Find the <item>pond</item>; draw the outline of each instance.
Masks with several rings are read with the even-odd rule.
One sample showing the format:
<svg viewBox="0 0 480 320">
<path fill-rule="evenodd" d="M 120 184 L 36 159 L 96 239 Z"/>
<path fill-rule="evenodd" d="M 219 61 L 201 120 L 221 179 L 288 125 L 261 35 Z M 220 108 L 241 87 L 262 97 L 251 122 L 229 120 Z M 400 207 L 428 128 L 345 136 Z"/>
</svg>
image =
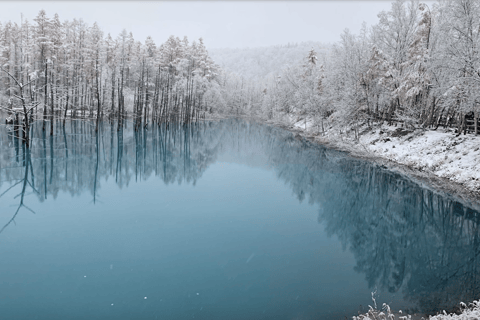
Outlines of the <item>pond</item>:
<svg viewBox="0 0 480 320">
<path fill-rule="evenodd" d="M 26 151 L 10 127 L 0 126 L 0 311 L 5 319 L 344 319 L 368 310 L 374 291 L 378 305 L 386 301 L 394 308 L 422 312 L 451 309 L 460 302 L 478 299 L 480 286 L 476 279 L 480 265 L 479 213 L 450 197 L 441 195 L 377 165 L 297 138 L 285 130 L 241 120 L 225 120 L 187 125 L 155 126 L 134 131 L 130 123 L 118 129 L 116 123 L 103 122 L 97 134 L 94 124 L 87 121 L 74 121 L 55 125 L 54 135 L 41 131 L 41 125 L 34 126 L 31 148 Z"/>
</svg>

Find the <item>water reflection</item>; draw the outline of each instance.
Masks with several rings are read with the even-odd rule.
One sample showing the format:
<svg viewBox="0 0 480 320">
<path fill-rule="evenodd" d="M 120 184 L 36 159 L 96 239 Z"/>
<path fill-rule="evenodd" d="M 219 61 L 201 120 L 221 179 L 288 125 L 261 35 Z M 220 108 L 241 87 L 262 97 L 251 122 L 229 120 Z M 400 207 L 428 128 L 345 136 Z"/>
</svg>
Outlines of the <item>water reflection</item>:
<svg viewBox="0 0 480 320">
<path fill-rule="evenodd" d="M 24 211 L 35 211 L 28 206 L 28 198 L 35 195 L 41 202 L 67 192 L 73 196 L 87 191 L 91 194 L 93 202 L 101 201 L 102 182 L 112 178 L 120 189 L 135 181 L 139 182 L 155 175 L 166 184 L 187 183 L 195 185 L 207 168 L 218 159 L 243 163 L 253 166 L 272 167 L 279 179 L 287 183 L 300 201 L 305 199 L 319 207 L 319 222 L 325 225 L 327 232 L 338 237 L 345 248 L 352 251 L 356 259 L 356 271 L 363 274 L 371 288 L 377 286 L 392 292 L 400 292 L 421 311 L 451 309 L 460 301 L 471 301 L 478 298 L 480 287 L 477 280 L 479 241 L 478 212 L 461 203 L 422 187 L 402 176 L 365 161 L 349 158 L 342 153 L 311 144 L 282 130 L 244 121 L 230 120 L 226 121 L 152 127 L 136 131 L 127 125 L 118 131 L 115 123 L 103 123 L 98 135 L 90 122 L 78 121 L 57 128 L 53 136 L 45 135 L 40 126 L 33 127 L 33 141 L 29 150 L 25 150 L 16 135 L 3 125 L 0 134 L 0 187 L 3 192 L 0 197 L 17 197 L 18 205 L 7 218 L 5 211 L 0 215 L 2 232 L 14 223 L 16 217 Z"/>
<path fill-rule="evenodd" d="M 279 178 L 287 180 L 300 201 L 308 195 L 310 201 L 320 204 L 319 221 L 324 223 L 328 233 L 337 235 L 344 245 L 354 253 L 356 261 L 356 271 L 363 273 L 371 288 L 377 286 L 392 292 L 400 292 L 421 311 L 428 312 L 455 308 L 460 301 L 472 301 L 478 297 L 480 287 L 477 279 L 479 244 L 478 212 L 458 202 L 421 187 L 398 174 L 390 172 L 368 162 L 346 158 L 328 150 L 309 146 L 306 142 L 304 146 L 282 151 L 282 153 L 298 156 L 305 165 L 304 170 L 289 170 L 289 164 L 278 166 Z M 279 162 L 286 162 L 279 156 Z"/>
</svg>

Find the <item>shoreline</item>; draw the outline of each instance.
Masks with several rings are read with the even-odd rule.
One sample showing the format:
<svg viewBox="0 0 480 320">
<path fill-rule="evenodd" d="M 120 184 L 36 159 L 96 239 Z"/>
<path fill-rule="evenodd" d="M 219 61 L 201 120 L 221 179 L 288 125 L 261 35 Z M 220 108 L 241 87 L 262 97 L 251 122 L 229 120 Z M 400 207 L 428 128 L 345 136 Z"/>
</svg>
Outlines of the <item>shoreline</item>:
<svg viewBox="0 0 480 320">
<path fill-rule="evenodd" d="M 245 117 L 251 120 L 260 122 L 287 130 L 292 133 L 297 137 L 301 137 L 322 146 L 343 152 L 355 158 L 371 161 L 377 165 L 406 177 L 423 187 L 434 191 L 443 195 L 454 199 L 480 212 L 480 191 L 476 191 L 463 184 L 448 178 L 440 176 L 428 168 L 415 166 L 411 164 L 399 162 L 368 149 L 365 145 L 347 137 L 339 135 L 329 135 L 321 136 L 320 132 L 306 130 L 294 125 L 281 120 L 264 120 L 251 117 Z M 471 138 L 475 138 L 474 134 L 470 134 Z M 463 170 L 464 174 L 468 173 L 468 170 Z M 480 136 L 478 136 L 478 141 L 480 146 Z M 452 138 L 456 137 L 452 133 Z M 480 164 L 480 156 L 478 160 Z M 386 137 L 387 140 L 391 137 Z"/>
<path fill-rule="evenodd" d="M 352 139 L 353 133 L 347 134 L 348 128 L 332 125 L 334 121 L 330 121 L 330 128 L 322 134 L 311 125 L 311 120 L 307 120 L 307 130 L 304 126 L 305 119 L 294 121 L 287 116 L 277 119 L 269 120 L 247 115 L 236 115 L 210 114 L 206 118 L 197 121 L 218 121 L 230 118 L 238 118 L 262 123 L 284 129 L 294 134 L 296 138 L 301 137 L 311 142 L 325 147 L 343 152 L 354 158 L 370 161 L 377 165 L 406 177 L 421 186 L 447 197 L 452 198 L 480 212 L 480 137 L 473 134 L 457 136 L 452 133 L 443 133 L 443 138 L 448 136 L 450 144 L 461 146 L 465 140 L 469 140 L 470 144 L 477 142 L 479 147 L 477 147 L 478 159 L 475 164 L 479 168 L 471 174 L 476 174 L 474 183 L 466 184 L 452 179 L 455 175 L 449 177 L 441 176 L 424 163 L 417 163 L 405 161 L 400 161 L 387 152 L 378 152 L 378 149 L 396 147 L 392 145 L 401 142 L 398 138 L 403 138 L 404 142 L 414 135 L 417 139 L 428 131 L 410 131 L 410 137 L 406 135 L 399 137 L 395 136 L 395 131 L 388 132 L 382 137 L 384 141 L 378 142 L 378 135 L 359 133 L 359 140 Z M 454 168 L 466 176 L 470 171 L 465 168 Z M 385 130 L 389 126 L 376 125 L 375 130 Z M 424 162 L 429 162 L 429 157 L 423 157 Z M 370 148 L 373 141 L 375 145 L 375 149 Z M 344 130 L 340 135 L 335 132 Z M 401 129 L 393 127 L 393 131 Z M 403 146 L 408 148 L 409 143 Z"/>
</svg>

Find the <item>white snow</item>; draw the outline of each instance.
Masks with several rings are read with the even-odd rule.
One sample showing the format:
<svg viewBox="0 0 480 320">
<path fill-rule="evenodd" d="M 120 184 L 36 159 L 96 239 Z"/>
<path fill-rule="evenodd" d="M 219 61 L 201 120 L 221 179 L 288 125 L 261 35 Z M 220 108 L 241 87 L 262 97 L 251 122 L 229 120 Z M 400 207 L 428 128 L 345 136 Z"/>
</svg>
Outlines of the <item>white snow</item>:
<svg viewBox="0 0 480 320">
<path fill-rule="evenodd" d="M 461 303 L 462 308 L 464 308 L 464 311 L 460 314 L 459 315 L 455 314 L 447 314 L 444 310 L 444 314 L 440 314 L 432 317 L 429 317 L 429 320 L 465 320 L 480 319 L 480 302 L 478 301 L 473 301 L 468 308 L 464 303 Z"/>
<path fill-rule="evenodd" d="M 360 136 L 359 143 L 368 150 L 374 154 L 419 170 L 430 172 L 440 177 L 447 178 L 462 185 L 469 190 L 477 192 L 480 190 L 480 147 L 480 138 L 470 134 L 457 136 L 453 132 L 435 131 L 425 131 L 413 132 L 405 136 L 395 137 L 391 136 L 398 128 L 390 128 L 383 128 L 384 135 L 379 133 L 382 129 L 379 129 L 367 134 Z"/>
<path fill-rule="evenodd" d="M 353 128 L 339 124 L 339 120 L 332 117 L 324 121 L 324 134 L 318 121 L 310 117 L 305 121 L 304 116 L 289 114 L 276 119 L 275 123 L 283 125 L 306 136 L 313 137 L 317 142 L 331 145 L 360 154 L 377 157 L 390 160 L 416 170 L 448 179 L 461 185 L 467 190 L 476 193 L 480 193 L 480 137 L 472 133 L 458 135 L 451 129 L 424 130 L 420 129 L 413 130 L 395 126 L 374 124 L 370 128 L 366 125 L 357 128 L 358 140 L 356 139 Z"/>
<path fill-rule="evenodd" d="M 353 320 L 393 320 L 397 319 L 401 320 L 416 319 L 441 320 L 467 320 L 480 319 L 480 301 L 474 301 L 467 306 L 464 302 L 460 303 L 462 309 L 462 313 L 458 314 L 448 314 L 444 311 L 440 314 L 432 316 L 428 316 L 428 318 L 417 316 L 419 315 L 403 315 L 401 311 L 397 313 L 392 312 L 392 311 L 388 305 L 384 304 L 382 310 L 377 310 L 374 308 L 370 307 L 370 309 L 367 313 L 357 316 L 353 316 Z"/>
</svg>

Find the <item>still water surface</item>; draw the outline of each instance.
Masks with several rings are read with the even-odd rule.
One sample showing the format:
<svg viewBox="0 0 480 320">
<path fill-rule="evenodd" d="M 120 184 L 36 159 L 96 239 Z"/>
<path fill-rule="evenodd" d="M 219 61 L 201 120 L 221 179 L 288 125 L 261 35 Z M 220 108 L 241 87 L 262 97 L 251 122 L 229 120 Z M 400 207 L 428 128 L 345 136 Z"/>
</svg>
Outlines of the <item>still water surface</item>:
<svg viewBox="0 0 480 320">
<path fill-rule="evenodd" d="M 118 132 L 116 124 L 104 123 L 98 136 L 91 123 L 78 121 L 56 129 L 53 138 L 36 126 L 31 151 L 25 151 L 10 128 L 0 126 L 0 319 L 346 319 L 372 304 L 371 292 L 377 290 L 377 303 L 388 302 L 393 307 L 427 312 L 452 307 L 462 301 L 478 299 L 479 242 L 478 212 L 418 185 L 399 175 L 362 160 L 297 139 L 283 130 L 243 121 L 227 120 L 182 126 L 156 127 L 134 132 L 130 125 Z"/>
</svg>

